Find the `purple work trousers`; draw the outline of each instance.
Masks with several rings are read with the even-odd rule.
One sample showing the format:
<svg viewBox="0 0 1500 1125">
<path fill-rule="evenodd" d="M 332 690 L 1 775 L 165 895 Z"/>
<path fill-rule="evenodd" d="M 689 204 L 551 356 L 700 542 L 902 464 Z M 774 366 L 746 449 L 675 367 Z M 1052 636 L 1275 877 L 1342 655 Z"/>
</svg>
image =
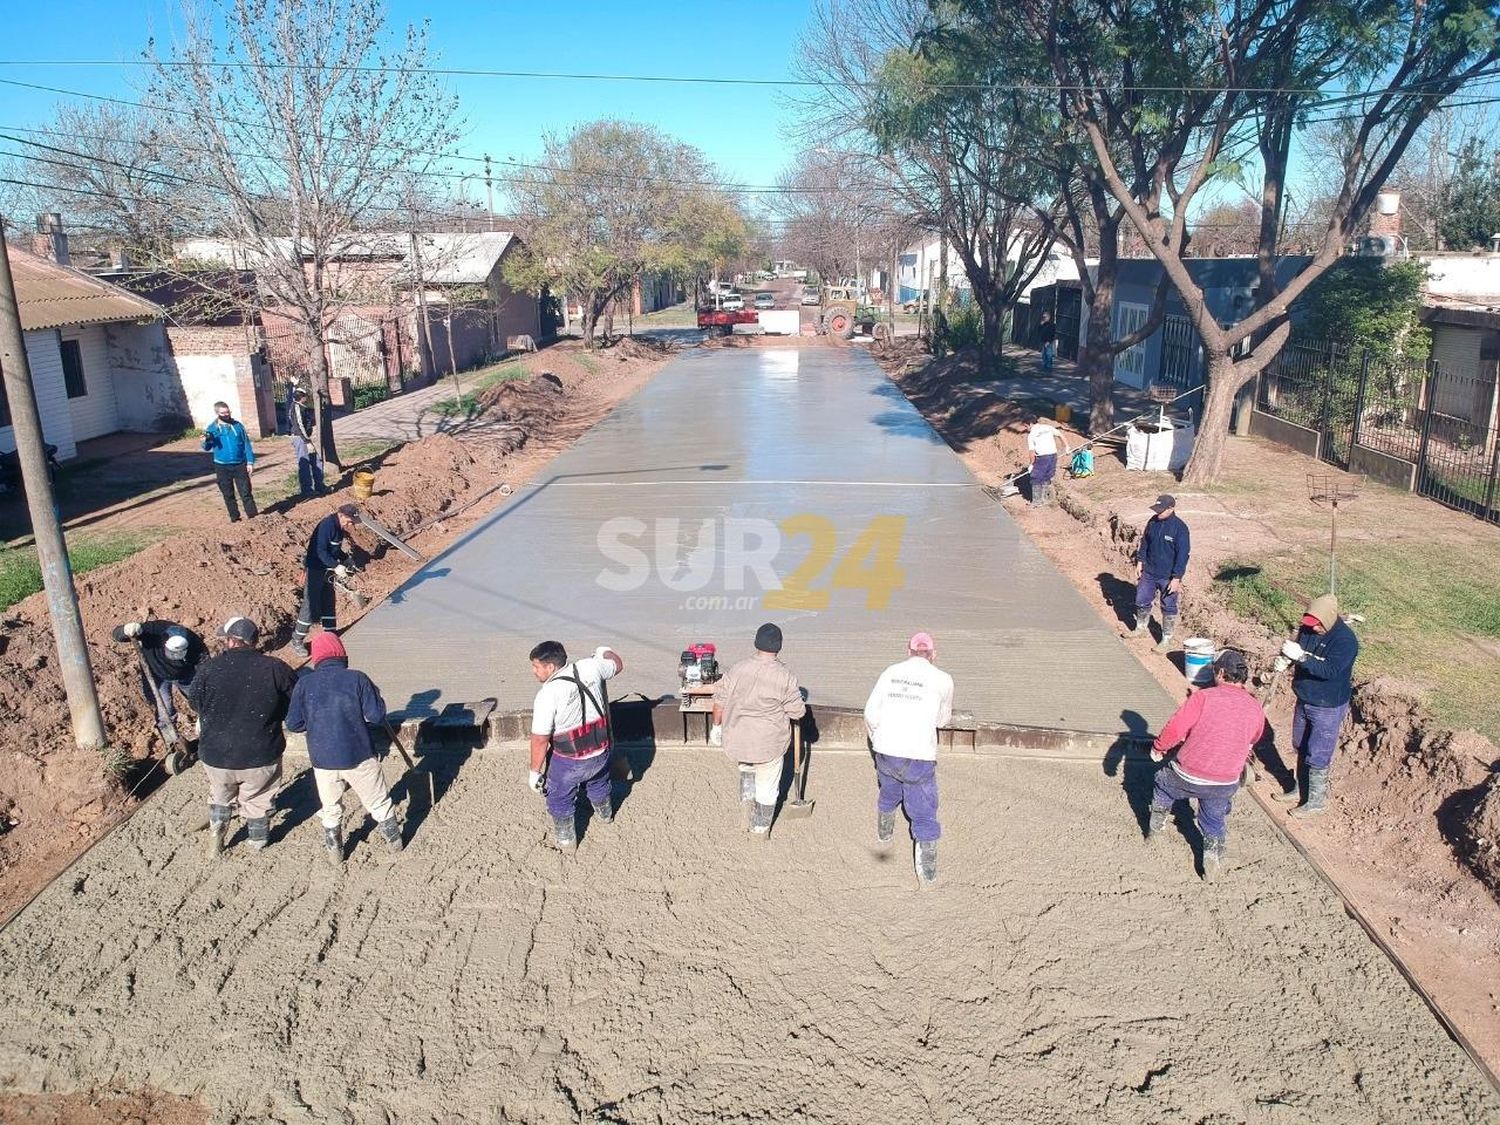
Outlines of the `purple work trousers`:
<svg viewBox="0 0 1500 1125">
<path fill-rule="evenodd" d="M 1156 576 L 1143 572 L 1137 583 L 1135 605 L 1138 612 L 1149 612 L 1159 591 L 1161 598 L 1161 606 L 1163 615 L 1178 615 L 1179 593 L 1167 590 L 1173 578 Z"/>
<path fill-rule="evenodd" d="M 941 834 L 938 818 L 938 793 L 935 771 L 935 761 L 912 759 L 876 753 L 875 758 L 879 786 L 878 809 L 881 814 L 891 813 L 902 806 L 910 823 L 912 838 L 919 842 L 937 841 Z"/>
<path fill-rule="evenodd" d="M 546 802 L 549 814 L 555 819 L 573 817 L 576 812 L 576 798 L 581 787 L 585 790 L 591 804 L 602 805 L 611 795 L 610 753 L 606 750 L 584 759 L 572 759 L 552 754 L 546 777 Z"/>
<path fill-rule="evenodd" d="M 1305 754 L 1310 768 L 1326 769 L 1330 767 L 1337 745 L 1340 728 L 1349 710 L 1349 703 L 1333 707 L 1309 705 L 1300 700 L 1295 704 L 1292 723 L 1292 746 L 1299 754 Z"/>
<path fill-rule="evenodd" d="M 1031 478 L 1034 485 L 1049 484 L 1055 479 L 1057 460 L 1057 454 L 1038 454 L 1032 466 Z"/>
<path fill-rule="evenodd" d="M 1155 787 L 1152 799 L 1152 808 L 1159 811 L 1170 810 L 1178 800 L 1196 800 L 1198 804 L 1198 824 L 1204 837 L 1224 838 L 1227 830 L 1227 818 L 1231 811 L 1233 799 L 1240 787 L 1238 782 L 1223 784 L 1211 784 L 1187 780 L 1168 765 L 1158 770 L 1155 776 Z"/>
</svg>

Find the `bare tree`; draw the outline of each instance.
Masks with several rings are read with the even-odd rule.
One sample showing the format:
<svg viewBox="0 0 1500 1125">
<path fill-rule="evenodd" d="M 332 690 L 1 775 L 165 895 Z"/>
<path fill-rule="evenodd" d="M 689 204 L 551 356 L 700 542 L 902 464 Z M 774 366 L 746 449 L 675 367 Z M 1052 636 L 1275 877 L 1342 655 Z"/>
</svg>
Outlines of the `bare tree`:
<svg viewBox="0 0 1500 1125">
<path fill-rule="evenodd" d="M 255 270 L 264 301 L 306 333 L 320 437 L 324 434 L 320 407 L 328 388 L 328 329 L 355 288 L 339 276 L 339 263 L 353 247 L 371 241 L 367 232 L 397 212 L 411 176 L 439 168 L 455 138 L 456 102 L 428 72 L 427 29 L 410 27 L 393 43 L 381 0 L 225 0 L 212 18 L 190 11 L 184 39 L 163 57 L 154 53 L 153 93 L 178 116 L 185 137 L 192 139 L 181 168 L 205 189 L 205 226 L 244 250 L 243 265 Z"/>
</svg>

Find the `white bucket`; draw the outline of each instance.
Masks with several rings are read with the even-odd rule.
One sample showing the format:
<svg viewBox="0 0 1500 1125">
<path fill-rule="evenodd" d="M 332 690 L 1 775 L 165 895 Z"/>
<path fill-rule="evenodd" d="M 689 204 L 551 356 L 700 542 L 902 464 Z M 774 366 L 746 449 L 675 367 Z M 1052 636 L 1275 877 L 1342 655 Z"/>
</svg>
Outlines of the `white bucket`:
<svg viewBox="0 0 1500 1125">
<path fill-rule="evenodd" d="M 1212 666 L 1217 654 L 1213 640 L 1206 638 L 1187 638 L 1184 643 L 1184 672 L 1190 683 L 1201 686 L 1211 684 L 1213 680 Z"/>
</svg>

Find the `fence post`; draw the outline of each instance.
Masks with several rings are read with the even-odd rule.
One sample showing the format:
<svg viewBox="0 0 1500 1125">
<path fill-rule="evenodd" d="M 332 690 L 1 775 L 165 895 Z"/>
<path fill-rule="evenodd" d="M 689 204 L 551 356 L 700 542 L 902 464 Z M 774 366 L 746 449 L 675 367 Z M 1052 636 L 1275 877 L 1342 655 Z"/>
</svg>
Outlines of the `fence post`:
<svg viewBox="0 0 1500 1125">
<path fill-rule="evenodd" d="M 1480 513 L 1480 518 L 1486 521 L 1500 522 L 1500 514 L 1495 511 L 1497 487 L 1497 482 L 1500 482 L 1500 440 L 1495 440 L 1491 466 L 1484 501 L 1484 511 Z"/>
<path fill-rule="evenodd" d="M 1351 458 L 1353 450 L 1359 443 L 1362 419 L 1365 406 L 1367 386 L 1371 359 L 1369 348 L 1363 349 L 1360 372 L 1356 392 L 1350 442 Z"/>
<path fill-rule="evenodd" d="M 1421 434 L 1417 456 L 1416 491 L 1420 494 L 1425 493 L 1423 488 L 1426 474 L 1426 461 L 1430 438 L 1433 412 L 1432 406 L 1433 382 L 1437 374 L 1437 369 L 1434 364 L 1431 372 L 1424 379 L 1420 403 L 1422 413 Z"/>
<path fill-rule="evenodd" d="M 1332 392 L 1336 351 L 1334 345 L 1330 344 L 1328 349 L 1325 370 L 1325 378 L 1323 392 L 1323 400 L 1320 416 L 1319 428 L 1320 432 L 1317 447 L 1317 456 L 1324 460 L 1328 447 L 1332 446 L 1331 433 L 1331 420 Z"/>
</svg>

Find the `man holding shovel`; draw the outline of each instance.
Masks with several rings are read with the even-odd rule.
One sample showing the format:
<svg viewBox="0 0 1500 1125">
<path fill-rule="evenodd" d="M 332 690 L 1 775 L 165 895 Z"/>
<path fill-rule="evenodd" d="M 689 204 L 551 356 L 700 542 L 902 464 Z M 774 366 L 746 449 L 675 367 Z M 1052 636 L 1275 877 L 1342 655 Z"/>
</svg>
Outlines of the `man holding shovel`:
<svg viewBox="0 0 1500 1125">
<path fill-rule="evenodd" d="M 1280 654 L 1292 663 L 1295 704 L 1292 728 L 1292 743 L 1299 756 L 1295 767 L 1299 781 L 1275 799 L 1292 805 L 1303 799 L 1302 772 L 1306 773 L 1305 801 L 1289 814 L 1302 820 L 1325 812 L 1330 789 L 1330 772 L 1341 726 L 1349 711 L 1352 694 L 1352 670 L 1359 651 L 1358 639 L 1349 625 L 1340 618 L 1337 599 L 1330 593 L 1313 599 L 1301 620 L 1297 638 L 1284 643 Z"/>
<path fill-rule="evenodd" d="M 938 792 L 936 780 L 937 728 L 951 722 L 954 686 L 952 677 L 935 666 L 935 642 L 929 633 L 919 631 L 908 640 L 908 658 L 883 670 L 865 706 L 864 716 L 874 754 L 879 788 L 877 803 L 877 843 L 888 844 L 893 836 L 897 808 L 905 808 L 915 846 L 914 863 L 920 884 L 929 885 L 937 880 L 937 842 L 941 832 L 937 818 Z"/>
<path fill-rule="evenodd" d="M 391 853 L 403 850 L 402 832 L 367 728 L 385 723 L 386 707 L 379 691 L 366 674 L 350 668 L 347 651 L 337 634 L 322 631 L 311 641 L 311 667 L 301 674 L 293 691 L 285 725 L 292 732 L 306 732 L 308 752 L 321 805 L 320 818 L 324 831 L 324 846 L 330 863 L 337 867 L 343 861 L 342 799 L 345 788 L 352 789 L 368 812 Z"/>
<path fill-rule="evenodd" d="M 576 848 L 576 802 L 580 788 L 585 790 L 599 822 L 612 823 L 611 730 L 604 682 L 623 671 L 623 659 L 609 647 L 598 647 L 591 657 L 570 663 L 562 643 L 546 640 L 531 649 L 530 660 L 534 677 L 542 684 L 535 697 L 531 730 L 529 786 L 536 793 L 544 793 L 554 829 L 554 842 L 560 851 L 571 854 Z"/>
<path fill-rule="evenodd" d="M 733 665 L 720 682 L 714 696 L 713 718 L 716 731 L 721 732 L 725 754 L 739 766 L 739 798 L 750 833 L 759 840 L 767 840 L 777 802 L 789 736 L 788 722 L 799 722 L 807 711 L 797 679 L 779 658 L 784 636 L 777 625 L 769 623 L 761 625 L 755 636 L 755 654 Z"/>
<path fill-rule="evenodd" d="M 185 692 L 207 652 L 202 638 L 182 625 L 166 620 L 148 620 L 143 622 L 128 622 L 114 628 L 112 636 L 116 642 L 131 642 L 136 645 L 140 658 L 142 683 L 146 698 L 155 711 L 158 729 L 169 746 L 175 746 L 180 740 L 175 724 L 176 711 L 173 688 Z"/>
<path fill-rule="evenodd" d="M 344 503 L 318 523 L 310 540 L 305 555 L 305 580 L 304 593 L 290 647 L 298 657 L 308 657 L 307 637 L 315 620 L 327 632 L 337 628 L 336 608 L 332 579 L 345 580 L 350 574 L 351 555 L 344 538 L 359 524 L 359 510 L 353 503 Z"/>
</svg>

